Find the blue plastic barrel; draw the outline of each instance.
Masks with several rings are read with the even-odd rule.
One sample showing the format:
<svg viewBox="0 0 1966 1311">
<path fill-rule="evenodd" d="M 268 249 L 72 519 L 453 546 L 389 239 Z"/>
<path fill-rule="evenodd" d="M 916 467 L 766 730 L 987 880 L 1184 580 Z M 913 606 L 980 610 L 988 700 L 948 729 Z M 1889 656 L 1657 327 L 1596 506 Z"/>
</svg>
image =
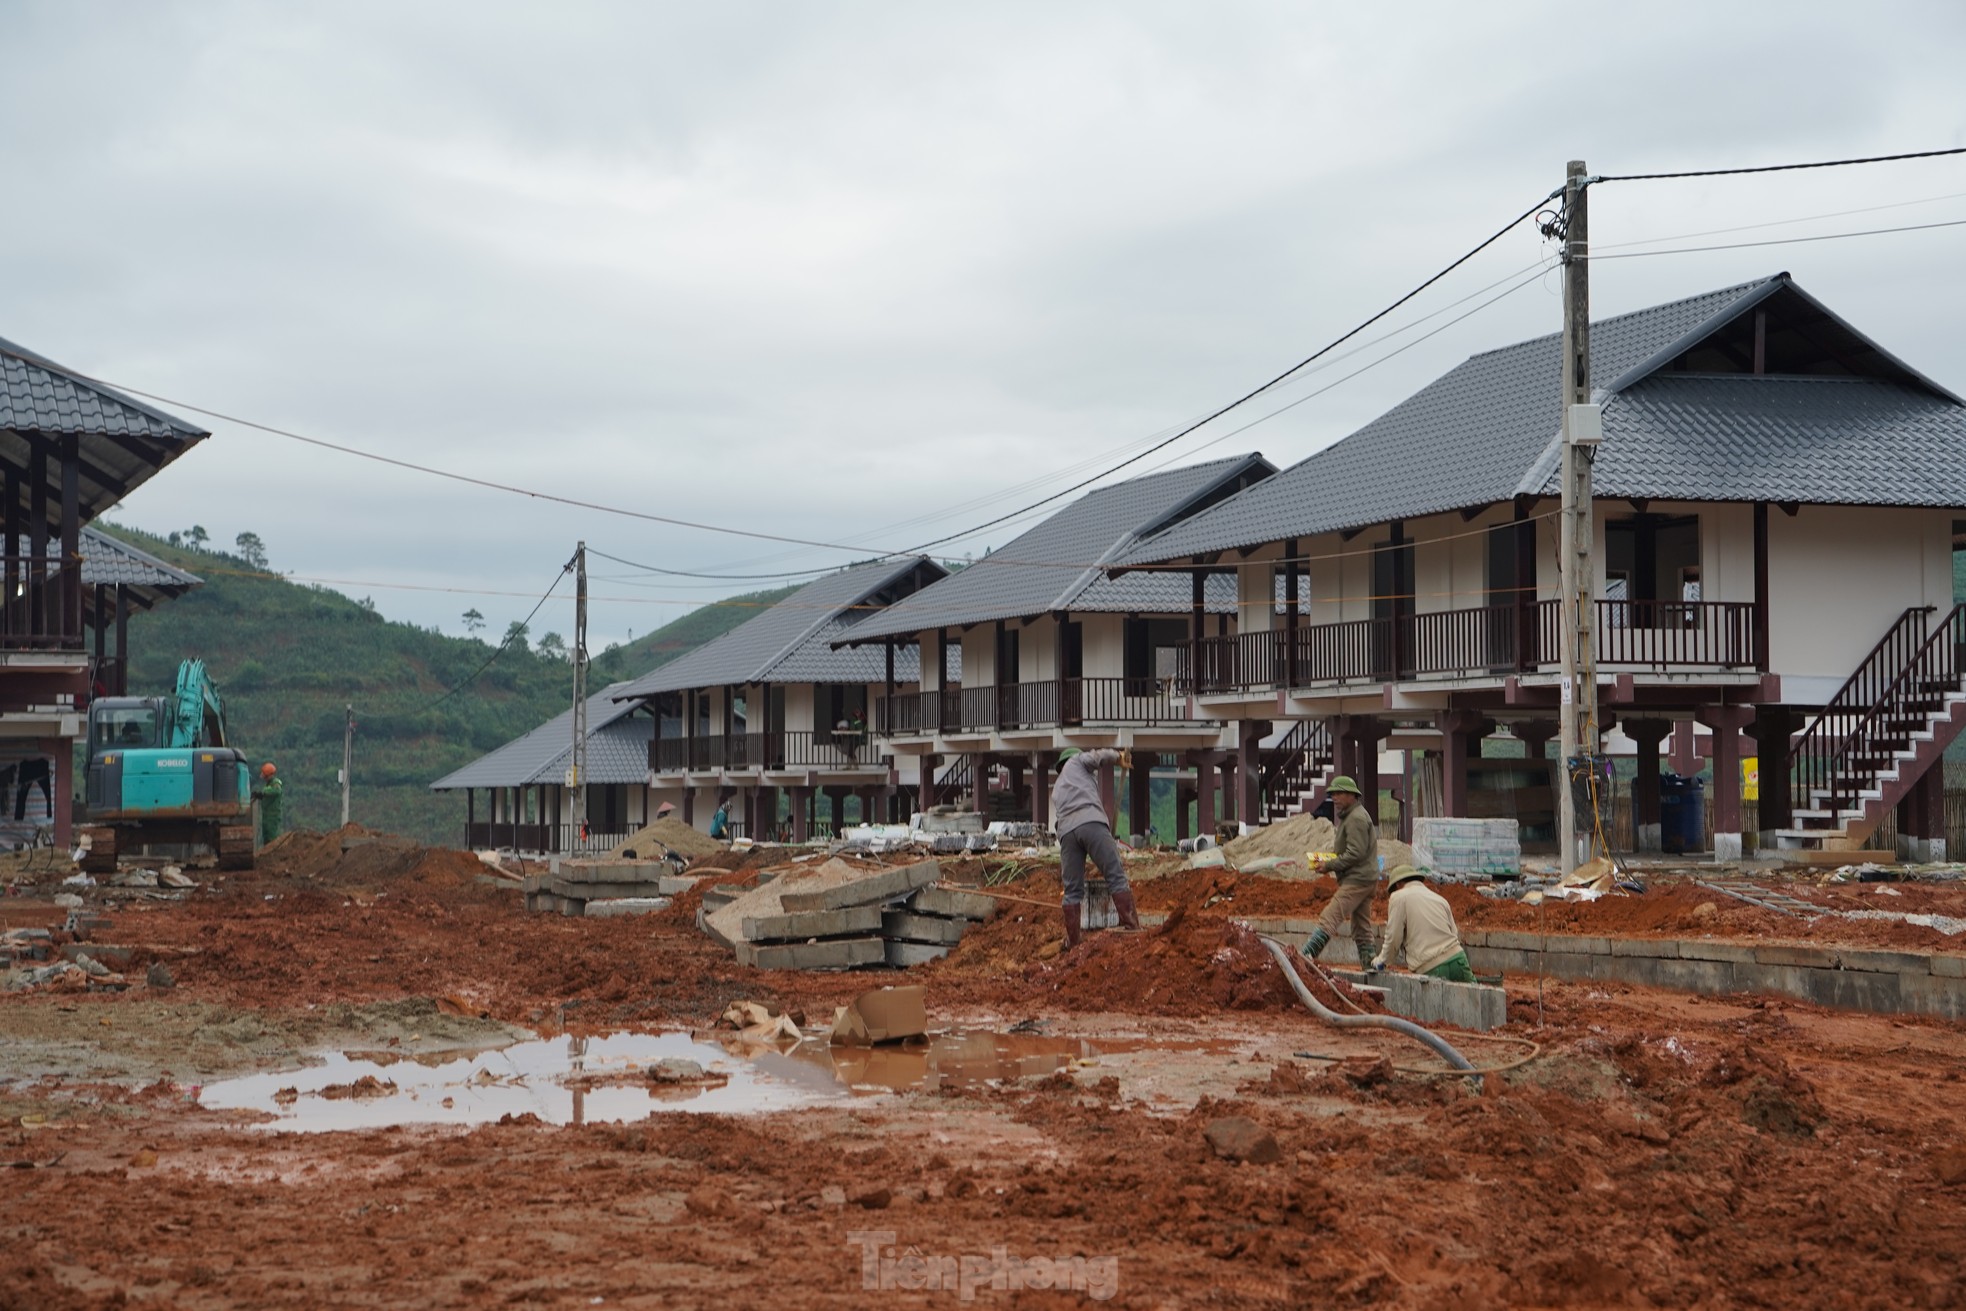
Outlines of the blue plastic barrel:
<svg viewBox="0 0 1966 1311">
<path fill-rule="evenodd" d="M 1704 783 L 1701 777 L 1684 777 L 1664 772 L 1660 778 L 1661 847 L 1665 853 L 1680 854 L 1703 851 L 1705 846 Z"/>
</svg>

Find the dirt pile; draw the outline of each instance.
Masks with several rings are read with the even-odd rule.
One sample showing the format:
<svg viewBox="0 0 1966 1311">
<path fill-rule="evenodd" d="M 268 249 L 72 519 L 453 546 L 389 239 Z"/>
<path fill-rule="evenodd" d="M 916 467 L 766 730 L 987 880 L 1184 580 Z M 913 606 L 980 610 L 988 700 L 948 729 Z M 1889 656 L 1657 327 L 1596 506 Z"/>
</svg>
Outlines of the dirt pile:
<svg viewBox="0 0 1966 1311">
<path fill-rule="evenodd" d="M 351 825 L 327 832 L 297 830 L 283 834 L 261 849 L 255 862 L 258 873 L 274 878 L 338 889 L 380 888 L 409 881 L 428 887 L 459 887 L 485 872 L 485 867 L 470 853 L 442 847 L 427 847 L 408 838 Z"/>
<path fill-rule="evenodd" d="M 645 859 L 659 859 L 667 852 L 673 852 L 687 859 L 694 859 L 716 855 L 727 850 L 727 844 L 713 839 L 678 819 L 667 816 L 648 825 L 626 839 L 610 853 L 610 859 L 638 858 Z"/>
<path fill-rule="evenodd" d="M 1258 829 L 1225 845 L 1224 854 L 1231 864 L 1240 865 L 1261 858 L 1277 858 L 1302 862 L 1308 852 L 1330 852 L 1335 846 L 1335 829 L 1331 821 L 1306 813 Z"/>
</svg>

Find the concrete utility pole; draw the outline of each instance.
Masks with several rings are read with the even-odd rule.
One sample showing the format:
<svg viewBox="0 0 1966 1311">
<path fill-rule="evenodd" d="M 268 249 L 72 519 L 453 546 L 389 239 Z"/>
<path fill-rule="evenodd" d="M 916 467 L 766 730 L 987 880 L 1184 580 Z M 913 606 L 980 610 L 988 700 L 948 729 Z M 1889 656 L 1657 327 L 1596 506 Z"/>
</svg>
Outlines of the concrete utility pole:
<svg viewBox="0 0 1966 1311">
<path fill-rule="evenodd" d="M 345 827 L 350 823 L 351 817 L 352 746 L 355 724 L 351 703 L 347 703 L 345 714 L 344 753 L 341 774 L 341 824 Z"/>
<path fill-rule="evenodd" d="M 1581 772 L 1594 796 L 1600 737 L 1595 664 L 1592 463 L 1602 436 L 1601 412 L 1593 402 L 1591 385 L 1588 261 L 1588 178 L 1584 161 L 1569 162 L 1559 232 L 1563 241 L 1564 315 L 1562 338 L 1562 455 L 1559 575 L 1562 623 L 1559 790 L 1561 867 L 1567 874 L 1582 861 L 1598 827 L 1594 813 L 1580 813 L 1573 779 Z"/>
<path fill-rule="evenodd" d="M 576 577 L 576 608 L 573 656 L 573 728 L 572 761 L 566 778 L 570 798 L 570 820 L 575 841 L 585 839 L 587 822 L 584 791 L 585 787 L 587 751 L 587 592 L 586 549 L 584 541 L 578 543 L 575 557 Z"/>
</svg>

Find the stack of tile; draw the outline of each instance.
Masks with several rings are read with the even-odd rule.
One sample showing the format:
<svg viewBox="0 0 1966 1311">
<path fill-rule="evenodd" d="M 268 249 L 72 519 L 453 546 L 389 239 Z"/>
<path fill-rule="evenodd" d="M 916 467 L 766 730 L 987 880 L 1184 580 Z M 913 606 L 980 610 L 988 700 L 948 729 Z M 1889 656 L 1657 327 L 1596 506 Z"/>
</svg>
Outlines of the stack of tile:
<svg viewBox="0 0 1966 1311">
<path fill-rule="evenodd" d="M 709 907 L 699 922 L 708 934 L 732 949 L 741 963 L 764 969 L 846 969 L 873 966 L 907 967 L 944 956 L 962 937 L 969 925 L 994 915 L 995 901 L 984 894 L 939 888 L 940 867 L 934 860 L 894 866 L 854 865 L 836 858 L 810 870 L 786 870 L 748 890 L 713 890 L 719 904 Z"/>
</svg>

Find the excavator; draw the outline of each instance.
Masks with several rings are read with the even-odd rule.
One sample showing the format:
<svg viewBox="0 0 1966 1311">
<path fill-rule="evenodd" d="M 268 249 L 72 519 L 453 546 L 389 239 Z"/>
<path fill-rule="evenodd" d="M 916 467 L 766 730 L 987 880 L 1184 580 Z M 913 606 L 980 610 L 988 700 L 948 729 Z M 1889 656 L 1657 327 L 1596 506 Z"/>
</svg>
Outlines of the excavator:
<svg viewBox="0 0 1966 1311">
<path fill-rule="evenodd" d="M 148 844 L 203 846 L 215 853 L 220 869 L 252 869 L 256 835 L 249 771 L 244 754 L 228 744 L 221 693 L 200 659 L 189 659 L 180 664 L 174 695 L 163 697 L 102 697 L 91 702 L 89 713 L 89 754 L 85 788 L 87 820 L 81 832 L 89 838 L 80 865 L 88 872 L 115 872 L 118 853 Z"/>
</svg>

